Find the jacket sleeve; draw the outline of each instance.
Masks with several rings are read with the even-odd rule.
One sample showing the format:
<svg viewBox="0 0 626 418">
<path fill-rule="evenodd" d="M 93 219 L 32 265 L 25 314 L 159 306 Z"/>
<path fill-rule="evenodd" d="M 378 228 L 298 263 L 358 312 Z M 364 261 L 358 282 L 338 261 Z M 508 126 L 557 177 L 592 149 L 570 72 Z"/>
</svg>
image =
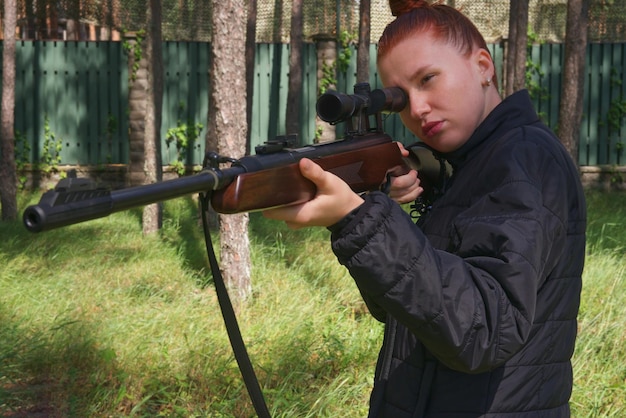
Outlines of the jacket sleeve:
<svg viewBox="0 0 626 418">
<path fill-rule="evenodd" d="M 478 373 L 499 366 L 522 348 L 530 333 L 534 318 L 538 289 L 558 260 L 566 235 L 566 205 L 562 189 L 566 181 L 561 170 L 545 158 L 540 161 L 533 160 L 537 150 L 528 149 L 493 169 L 502 174 L 492 190 L 473 201 L 453 219 L 449 228 L 451 247 L 445 251 L 434 248 L 426 237 L 401 208 L 381 193 L 371 193 L 350 222 L 332 235 L 333 250 L 341 263 L 347 267 L 373 314 L 380 319 L 386 311 L 410 329 L 425 346 L 447 366 L 460 371 Z"/>
</svg>

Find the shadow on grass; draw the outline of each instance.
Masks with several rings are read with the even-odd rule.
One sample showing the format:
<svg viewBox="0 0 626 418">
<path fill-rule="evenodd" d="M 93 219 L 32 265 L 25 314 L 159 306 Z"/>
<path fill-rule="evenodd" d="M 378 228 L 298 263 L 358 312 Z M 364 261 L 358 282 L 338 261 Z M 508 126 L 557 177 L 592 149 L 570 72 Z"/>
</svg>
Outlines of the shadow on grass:
<svg viewBox="0 0 626 418">
<path fill-rule="evenodd" d="M 0 307 L 0 417 L 7 418 L 25 417 L 32 418 L 107 416 L 130 416 L 143 417 L 166 416 L 188 416 L 190 409 L 199 414 L 208 407 L 215 411 L 223 410 L 227 417 L 234 410 L 246 411 L 248 402 L 247 396 L 242 387 L 233 387 L 232 382 L 238 378 L 230 357 L 224 354 L 220 359 L 212 358 L 211 365 L 222 362 L 222 372 L 184 375 L 173 375 L 158 368 L 152 371 L 147 364 L 145 375 L 131 376 L 119 367 L 115 351 L 99 343 L 96 326 L 80 319 L 62 319 L 49 329 L 34 329 L 19 318 L 12 316 Z M 190 370 L 198 369 L 198 365 L 189 364 Z M 253 416 L 249 412 L 240 416 Z M 201 364 L 208 364 L 204 357 Z"/>
<path fill-rule="evenodd" d="M 208 264 L 206 252 L 205 239 L 202 227 L 202 223 L 200 215 L 200 211 L 197 199 L 189 197 L 184 199 L 185 205 L 183 213 L 187 214 L 186 218 L 180 220 L 180 226 L 178 234 L 178 239 L 184 243 L 184 257 L 189 267 L 196 271 L 201 271 L 208 268 Z M 217 246 L 217 229 L 213 228 L 211 231 L 214 242 Z"/>
<path fill-rule="evenodd" d="M 324 228 L 315 228 L 299 230 L 291 230 L 282 222 L 267 219 L 259 212 L 250 214 L 249 233 L 251 241 L 260 246 L 266 248 L 271 247 L 273 253 L 282 258 L 287 262 L 294 259 L 306 250 L 304 246 L 293 244 L 302 243 L 306 240 L 324 240 L 327 233 Z M 207 279 L 203 286 L 212 282 L 204 236 L 197 199 L 185 198 L 183 207 L 178 213 L 168 213 L 168 217 L 176 218 L 177 226 L 175 236 L 169 238 L 170 242 L 176 241 L 175 245 L 179 246 L 187 267 L 198 273 L 208 272 Z M 212 242 L 216 253 L 219 260 L 219 228 L 217 224 L 211 224 L 210 229 Z"/>
<path fill-rule="evenodd" d="M 52 265 L 55 253 L 73 251 L 75 257 L 87 257 L 97 252 L 101 257 L 105 251 L 110 253 L 110 259 L 117 259 L 121 262 L 133 254 L 121 243 L 115 245 L 115 234 L 124 234 L 125 231 L 112 231 L 113 226 L 119 224 L 112 221 L 111 225 L 100 223 L 88 222 L 73 226 L 54 229 L 38 233 L 29 232 L 20 221 L 11 221 L 7 222 L 0 222 L 0 255 L 5 255 L 9 261 L 19 256 L 24 256 L 36 258 L 49 258 Z M 141 231 L 141 213 L 133 215 L 134 219 L 138 217 L 139 227 L 138 231 Z"/>
<path fill-rule="evenodd" d="M 95 405 L 101 405 L 105 397 L 116 399 L 111 394 L 119 390 L 122 374 L 116 365 L 115 351 L 98 345 L 95 333 L 91 326 L 78 320 L 67 320 L 60 322 L 50 329 L 34 329 L 0 307 L 0 417 L 57 417 L 90 416 Z"/>
</svg>

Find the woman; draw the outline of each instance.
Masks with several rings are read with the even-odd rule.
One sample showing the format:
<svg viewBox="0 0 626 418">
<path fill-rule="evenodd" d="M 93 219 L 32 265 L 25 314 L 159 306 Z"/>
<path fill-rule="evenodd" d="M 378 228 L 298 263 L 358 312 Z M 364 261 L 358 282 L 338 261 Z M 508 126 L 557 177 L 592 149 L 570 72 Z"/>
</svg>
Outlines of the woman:
<svg viewBox="0 0 626 418">
<path fill-rule="evenodd" d="M 385 336 L 377 366 L 370 406 L 370 417 L 568 417 L 572 382 L 571 358 L 575 341 L 585 247 L 586 211 L 578 170 L 556 137 L 539 121 L 526 91 L 519 91 L 502 101 L 498 93 L 494 65 L 482 36 L 468 19 L 451 7 L 419 1 L 389 1 L 396 19 L 386 28 L 380 40 L 377 63 L 383 85 L 401 87 L 409 96 L 409 105 L 400 113 L 404 125 L 454 168 L 445 191 L 416 225 L 396 202 L 405 203 L 416 199 L 422 191 L 415 171 L 395 178 L 389 196 L 376 192 L 359 196 L 338 178 L 308 160 L 300 161 L 301 172 L 318 186 L 316 198 L 304 204 L 266 211 L 266 216 L 286 221 L 291 227 L 328 226 L 332 232 L 332 248 L 340 262 L 348 268 L 373 316 L 385 323 Z"/>
</svg>

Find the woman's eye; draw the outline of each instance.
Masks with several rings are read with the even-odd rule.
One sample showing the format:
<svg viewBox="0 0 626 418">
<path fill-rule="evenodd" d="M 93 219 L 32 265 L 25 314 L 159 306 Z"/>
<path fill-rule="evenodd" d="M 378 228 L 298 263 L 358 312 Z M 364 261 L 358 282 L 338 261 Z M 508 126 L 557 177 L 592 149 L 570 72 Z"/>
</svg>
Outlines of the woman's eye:
<svg viewBox="0 0 626 418">
<path fill-rule="evenodd" d="M 422 78 L 421 83 L 422 85 L 427 83 L 435 76 L 432 74 L 428 74 Z"/>
</svg>

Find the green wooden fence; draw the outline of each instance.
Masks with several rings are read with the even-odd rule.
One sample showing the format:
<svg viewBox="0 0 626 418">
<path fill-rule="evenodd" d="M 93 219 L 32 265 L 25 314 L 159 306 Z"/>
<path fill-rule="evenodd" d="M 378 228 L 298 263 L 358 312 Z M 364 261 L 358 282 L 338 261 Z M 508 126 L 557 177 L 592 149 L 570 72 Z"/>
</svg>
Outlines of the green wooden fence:
<svg viewBox="0 0 626 418">
<path fill-rule="evenodd" d="M 51 143 L 60 141 L 62 145 L 61 158 L 64 163 L 89 164 L 126 161 L 128 157 L 127 120 L 127 64 L 119 43 L 37 42 L 20 42 L 17 46 L 16 56 L 15 115 L 15 128 L 18 147 L 23 148 L 25 142 L 31 145 L 30 161 L 37 161 L 41 158 L 46 140 Z"/>
<path fill-rule="evenodd" d="M 31 161 L 39 161 L 47 152 L 44 146 L 51 143 L 60 144 L 61 164 L 100 164 L 128 162 L 128 76 L 127 59 L 120 42 L 75 42 L 30 41 L 17 43 L 15 124 L 18 150 Z M 588 48 L 585 87 L 584 118 L 581 126 L 580 165 L 625 164 L 622 149 L 626 142 L 626 123 L 624 113 L 626 106 L 626 43 L 590 44 Z M 198 42 L 165 42 L 163 52 L 165 68 L 162 139 L 168 130 L 182 123 L 206 123 L 208 106 L 209 44 Z M 251 148 L 284 132 L 289 46 L 282 44 L 258 44 L 256 52 L 253 118 L 251 126 Z M 537 91 L 534 104 L 546 122 L 554 128 L 557 124 L 563 54 L 563 46 L 559 44 L 543 44 L 532 47 L 530 57 L 537 66 L 530 83 Z M 300 142 L 304 144 L 312 143 L 315 135 L 316 67 L 315 45 L 307 43 L 304 47 L 302 69 L 303 73 Z M 403 126 L 395 114 L 385 121 L 385 130 L 395 139 L 410 143 L 415 139 Z M 204 154 L 205 125 L 198 140 L 190 146 L 187 156 L 187 164 L 200 164 Z M 354 57 L 348 70 L 338 76 L 338 90 L 350 93 L 355 82 L 355 62 Z M 380 86 L 375 64 L 375 45 L 372 45 L 370 71 L 372 88 Z M 489 45 L 498 69 L 502 69 L 503 53 L 502 45 Z M 163 161 L 167 163 L 176 159 L 176 149 L 167 147 L 163 141 Z"/>
</svg>

